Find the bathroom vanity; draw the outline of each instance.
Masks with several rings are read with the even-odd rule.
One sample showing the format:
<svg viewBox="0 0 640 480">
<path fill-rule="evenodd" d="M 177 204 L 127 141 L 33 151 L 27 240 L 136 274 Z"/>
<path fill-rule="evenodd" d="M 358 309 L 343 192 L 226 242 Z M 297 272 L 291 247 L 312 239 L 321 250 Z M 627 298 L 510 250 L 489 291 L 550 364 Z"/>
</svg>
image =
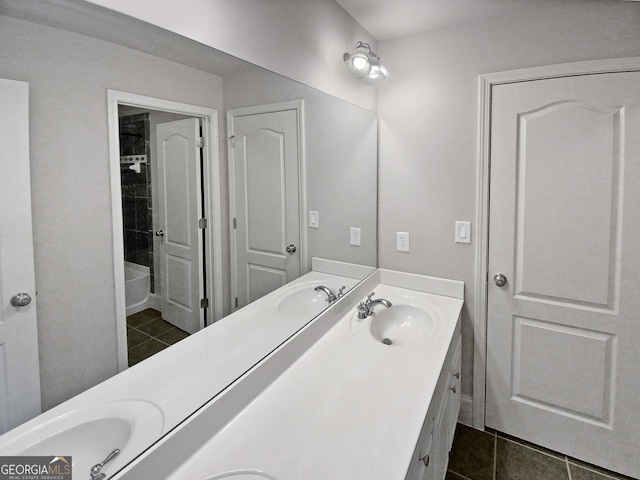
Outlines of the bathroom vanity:
<svg viewBox="0 0 640 480">
<path fill-rule="evenodd" d="M 443 480 L 460 404 L 460 316 L 464 293 L 464 283 L 379 269 L 358 283 L 357 277 L 367 273 L 350 264 L 319 261 L 315 270 L 169 349 L 83 393 L 0 437 L 0 455 L 72 455 L 74 479 L 88 477 L 89 469 L 117 448 L 121 451 L 102 468 L 107 477 L 125 480 L 157 478 L 170 479 L 375 480 Z M 261 353 L 258 347 L 264 336 L 322 312 L 273 351 Z M 216 344 L 240 336 L 254 339 L 243 343 L 247 351 L 217 359 Z M 328 290 L 336 292 L 344 285 L 349 290 L 326 307 Z M 246 354 L 258 356 L 246 367 Z"/>
<path fill-rule="evenodd" d="M 125 480 L 149 478 L 189 479 L 356 480 L 440 480 L 444 477 L 460 403 L 460 317 L 464 288 L 463 283 L 384 270 L 378 270 L 312 322 L 234 386 L 204 407 L 189 420 L 168 435 L 116 477 Z M 366 319 L 358 319 L 356 305 L 372 293 L 393 303 L 391 309 L 379 304 Z M 257 386 L 256 379 L 270 377 L 268 382 Z"/>
</svg>

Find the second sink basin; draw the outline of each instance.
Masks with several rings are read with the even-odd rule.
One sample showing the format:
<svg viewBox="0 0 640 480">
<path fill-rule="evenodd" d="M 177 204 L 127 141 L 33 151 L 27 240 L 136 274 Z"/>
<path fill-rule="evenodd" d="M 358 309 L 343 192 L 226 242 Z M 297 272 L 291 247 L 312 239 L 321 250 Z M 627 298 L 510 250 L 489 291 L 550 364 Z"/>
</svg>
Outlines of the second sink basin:
<svg viewBox="0 0 640 480">
<path fill-rule="evenodd" d="M 308 318 L 312 318 L 321 312 L 331 304 L 327 300 L 327 294 L 322 291 L 314 291 L 317 286 L 324 286 L 330 289 L 337 295 L 341 287 L 345 286 L 348 291 L 356 282 L 356 280 L 344 277 L 332 276 L 328 276 L 321 280 L 313 280 L 300 283 L 296 283 L 282 287 L 278 293 L 271 302 L 271 308 L 276 314 L 287 317 L 298 317 L 303 316 Z"/>
<path fill-rule="evenodd" d="M 103 467 L 103 471 L 108 474 L 113 473 L 137 456 L 163 432 L 163 416 L 160 410 L 150 402 L 133 399 L 129 400 L 118 400 L 85 407 L 64 414 L 43 423 L 15 437 L 5 444 L 0 444 L 0 455 L 37 455 L 42 456 L 61 455 L 72 456 L 73 478 L 89 478 L 89 472 L 92 466 L 103 461 L 115 448 L 120 449 L 121 453 Z"/>
<path fill-rule="evenodd" d="M 421 343 L 428 338 L 429 334 L 433 331 L 434 323 L 433 317 L 423 308 L 418 307 L 414 305 L 399 304 L 395 304 L 390 308 L 381 308 L 370 317 L 370 331 L 372 336 L 381 343 L 388 345 L 408 345 Z"/>
<path fill-rule="evenodd" d="M 408 347 L 421 344 L 435 337 L 442 330 L 443 324 L 442 315 L 440 311 L 426 300 L 419 296 L 383 294 L 383 290 L 379 287 L 381 291 L 375 298 L 384 298 L 392 302 L 392 307 L 388 308 L 382 305 L 376 305 L 373 314 L 364 319 L 357 318 L 357 313 L 353 314 L 350 327 L 354 336 L 366 343 L 372 343 L 386 347 Z"/>
</svg>

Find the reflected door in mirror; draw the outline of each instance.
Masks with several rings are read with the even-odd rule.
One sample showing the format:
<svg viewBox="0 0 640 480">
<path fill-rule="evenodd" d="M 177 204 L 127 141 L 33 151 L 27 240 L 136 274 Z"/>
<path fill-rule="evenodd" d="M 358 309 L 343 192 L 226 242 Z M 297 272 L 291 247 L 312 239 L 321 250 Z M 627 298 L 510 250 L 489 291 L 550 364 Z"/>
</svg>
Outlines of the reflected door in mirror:
<svg viewBox="0 0 640 480">
<path fill-rule="evenodd" d="M 300 223 L 298 117 L 297 110 L 288 110 L 262 113 L 242 114 L 237 111 L 229 111 L 232 140 L 230 147 L 231 183 L 234 189 L 231 200 L 232 211 L 235 215 L 235 228 L 232 232 L 232 244 L 235 248 L 233 269 L 236 276 L 236 306 L 241 307 L 282 286 L 300 275 Z"/>
<path fill-rule="evenodd" d="M 158 178 L 160 231 L 158 246 L 161 262 L 161 290 L 163 319 L 189 333 L 194 333 L 204 327 L 204 318 L 200 303 L 202 296 L 202 242 L 198 222 L 202 215 L 202 209 L 200 175 L 200 150 L 197 146 L 199 135 L 199 120 L 194 118 L 181 120 L 157 125 Z"/>
</svg>

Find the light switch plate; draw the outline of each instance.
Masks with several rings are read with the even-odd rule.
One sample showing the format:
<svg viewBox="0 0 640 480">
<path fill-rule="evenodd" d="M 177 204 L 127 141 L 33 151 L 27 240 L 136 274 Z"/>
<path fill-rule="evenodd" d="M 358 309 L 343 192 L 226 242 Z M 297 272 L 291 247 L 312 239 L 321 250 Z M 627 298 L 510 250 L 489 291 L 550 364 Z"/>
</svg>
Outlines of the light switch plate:
<svg viewBox="0 0 640 480">
<path fill-rule="evenodd" d="M 355 246 L 361 246 L 361 228 L 357 227 L 350 227 L 350 245 Z"/>
<path fill-rule="evenodd" d="M 397 232 L 397 251 L 402 252 L 410 252 L 410 234 L 407 232 Z"/>
<path fill-rule="evenodd" d="M 455 243 L 463 243 L 467 244 L 471 243 L 471 223 L 466 221 L 455 221 Z"/>
<path fill-rule="evenodd" d="M 319 215 L 318 211 L 309 211 L 309 227 L 312 228 L 319 228 Z"/>
</svg>

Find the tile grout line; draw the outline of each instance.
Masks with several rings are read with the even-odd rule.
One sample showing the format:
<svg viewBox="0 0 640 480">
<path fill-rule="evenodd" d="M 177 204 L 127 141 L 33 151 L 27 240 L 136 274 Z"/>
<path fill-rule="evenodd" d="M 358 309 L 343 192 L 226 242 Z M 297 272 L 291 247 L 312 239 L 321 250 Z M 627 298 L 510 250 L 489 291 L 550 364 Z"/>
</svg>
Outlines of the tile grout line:
<svg viewBox="0 0 640 480">
<path fill-rule="evenodd" d="M 535 445 L 529 445 L 513 439 L 503 437 L 499 437 L 504 440 L 522 447 L 526 448 L 535 452 L 540 453 L 552 458 L 562 461 L 564 456 L 566 459 L 566 456 L 559 453 L 560 452 L 555 452 L 556 454 L 548 452 L 536 447 Z"/>
<path fill-rule="evenodd" d="M 149 337 L 150 338 L 130 348 L 135 348 L 147 342 L 152 339 L 157 340 L 157 341 L 166 345 L 169 346 L 174 345 L 169 343 L 168 343 L 160 339 L 156 336 L 149 335 L 149 334 L 135 327 L 128 327 L 139 332 Z M 166 331 L 167 332 L 162 332 L 162 334 L 161 335 L 166 333 L 178 327 L 171 327 L 173 328 Z"/>
<path fill-rule="evenodd" d="M 566 456 L 568 464 L 576 467 L 599 475 L 605 478 L 605 480 L 622 480 L 629 477 L 621 477 L 615 472 L 611 472 L 611 475 L 607 469 L 601 470 L 596 470 L 596 468 L 602 468 L 589 464 L 582 464 L 576 463 L 570 459 L 572 458 Z M 613 476 L 617 474 L 619 476 Z"/>
<path fill-rule="evenodd" d="M 572 478 L 570 466 L 569 462 L 568 457 L 565 456 L 565 461 L 567 470 L 568 480 L 572 480 Z"/>
<path fill-rule="evenodd" d="M 493 480 L 497 480 L 497 438 L 498 440 L 497 432 L 494 432 L 494 444 L 493 467 Z"/>
<path fill-rule="evenodd" d="M 448 469 L 447 471 L 452 474 L 457 478 L 459 478 L 463 480 L 472 480 L 470 478 L 456 472 Z"/>
</svg>

